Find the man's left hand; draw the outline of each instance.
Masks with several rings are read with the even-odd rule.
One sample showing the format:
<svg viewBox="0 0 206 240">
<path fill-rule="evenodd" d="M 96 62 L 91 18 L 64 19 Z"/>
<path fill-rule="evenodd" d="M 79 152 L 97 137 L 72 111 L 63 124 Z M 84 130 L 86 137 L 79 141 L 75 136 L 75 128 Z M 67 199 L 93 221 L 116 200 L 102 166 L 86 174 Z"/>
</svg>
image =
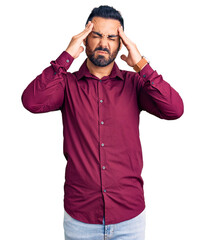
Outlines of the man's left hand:
<svg viewBox="0 0 206 240">
<path fill-rule="evenodd" d="M 118 29 L 119 35 L 121 38 L 123 43 L 127 49 L 128 51 L 128 56 L 122 55 L 121 54 L 121 59 L 125 61 L 128 65 L 132 67 L 141 60 L 142 57 L 140 53 L 137 48 L 136 44 L 131 41 L 125 34 L 122 27 L 119 27 Z"/>
</svg>

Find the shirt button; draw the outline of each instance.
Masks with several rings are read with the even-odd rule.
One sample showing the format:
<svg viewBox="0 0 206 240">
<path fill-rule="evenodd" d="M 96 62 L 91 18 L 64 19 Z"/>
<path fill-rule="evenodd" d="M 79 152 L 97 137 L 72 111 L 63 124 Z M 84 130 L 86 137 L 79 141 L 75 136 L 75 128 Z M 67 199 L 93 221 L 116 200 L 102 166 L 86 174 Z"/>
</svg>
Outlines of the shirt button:
<svg viewBox="0 0 206 240">
<path fill-rule="evenodd" d="M 104 143 L 102 143 L 101 146 L 104 146 Z"/>
<path fill-rule="evenodd" d="M 100 100 L 101 104 L 103 101 L 104 100 Z"/>
<path fill-rule="evenodd" d="M 145 78 L 146 76 L 144 73 L 143 77 Z"/>
<path fill-rule="evenodd" d="M 106 192 L 106 189 L 104 189 L 104 192 Z"/>
<path fill-rule="evenodd" d="M 104 166 L 102 168 L 104 171 L 106 167 Z"/>
<path fill-rule="evenodd" d="M 104 124 L 104 121 L 101 121 L 101 124 Z"/>
<path fill-rule="evenodd" d="M 99 80 L 99 82 L 102 82 L 102 80 Z"/>
<path fill-rule="evenodd" d="M 67 59 L 66 62 L 69 63 L 69 59 Z"/>
<path fill-rule="evenodd" d="M 151 82 L 152 86 L 154 83 L 155 82 Z"/>
</svg>

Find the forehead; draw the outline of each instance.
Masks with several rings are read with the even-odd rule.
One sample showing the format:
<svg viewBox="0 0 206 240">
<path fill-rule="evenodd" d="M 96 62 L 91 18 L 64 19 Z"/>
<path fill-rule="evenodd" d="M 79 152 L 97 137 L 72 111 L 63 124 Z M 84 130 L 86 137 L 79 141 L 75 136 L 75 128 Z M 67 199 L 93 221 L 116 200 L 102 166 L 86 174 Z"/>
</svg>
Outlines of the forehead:
<svg viewBox="0 0 206 240">
<path fill-rule="evenodd" d="M 114 19 L 108 19 L 100 17 L 94 17 L 92 20 L 93 25 L 94 23 L 93 30 L 93 31 L 100 32 L 98 33 L 105 34 L 118 34 L 118 27 L 121 26 L 120 22 L 118 20 Z"/>
</svg>

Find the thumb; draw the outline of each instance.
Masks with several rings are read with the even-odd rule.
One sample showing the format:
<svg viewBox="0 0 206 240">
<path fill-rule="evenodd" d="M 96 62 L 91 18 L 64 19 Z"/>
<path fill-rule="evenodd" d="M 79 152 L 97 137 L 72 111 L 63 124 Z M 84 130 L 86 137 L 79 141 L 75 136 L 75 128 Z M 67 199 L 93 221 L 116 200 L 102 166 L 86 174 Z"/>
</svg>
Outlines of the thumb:
<svg viewBox="0 0 206 240">
<path fill-rule="evenodd" d="M 126 55 L 122 54 L 124 55 L 121 55 L 121 59 L 126 62 L 127 60 L 127 59 Z"/>
<path fill-rule="evenodd" d="M 81 46 L 80 46 L 76 54 L 76 59 L 84 50 L 85 49 Z"/>
</svg>

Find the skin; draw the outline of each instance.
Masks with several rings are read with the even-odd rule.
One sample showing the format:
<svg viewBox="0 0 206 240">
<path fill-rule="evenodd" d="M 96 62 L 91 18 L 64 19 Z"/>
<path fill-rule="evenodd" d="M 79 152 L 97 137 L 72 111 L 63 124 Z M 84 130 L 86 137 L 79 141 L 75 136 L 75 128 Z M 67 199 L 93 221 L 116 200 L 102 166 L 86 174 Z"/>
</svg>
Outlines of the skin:
<svg viewBox="0 0 206 240">
<path fill-rule="evenodd" d="M 72 57 L 77 58 L 84 50 L 83 46 L 81 46 L 82 42 L 86 47 L 86 52 L 87 56 L 94 54 L 94 58 L 102 59 L 103 62 L 107 62 L 110 57 L 115 59 L 118 53 L 118 48 L 121 49 L 124 44 L 128 51 L 128 55 L 121 55 L 121 59 L 126 62 L 129 66 L 133 67 L 135 64 L 141 60 L 141 55 L 135 43 L 132 42 L 125 34 L 121 25 L 119 21 L 114 19 L 107 19 L 99 17 L 94 17 L 91 22 L 90 20 L 82 32 L 77 35 L 73 36 L 66 50 Z M 102 77 L 107 76 L 111 73 L 114 64 L 114 60 L 106 66 L 97 66 L 91 62 L 89 58 L 87 58 L 87 66 L 91 74 L 96 76 L 101 79 Z M 100 51 L 95 49 L 103 49 Z"/>
</svg>

